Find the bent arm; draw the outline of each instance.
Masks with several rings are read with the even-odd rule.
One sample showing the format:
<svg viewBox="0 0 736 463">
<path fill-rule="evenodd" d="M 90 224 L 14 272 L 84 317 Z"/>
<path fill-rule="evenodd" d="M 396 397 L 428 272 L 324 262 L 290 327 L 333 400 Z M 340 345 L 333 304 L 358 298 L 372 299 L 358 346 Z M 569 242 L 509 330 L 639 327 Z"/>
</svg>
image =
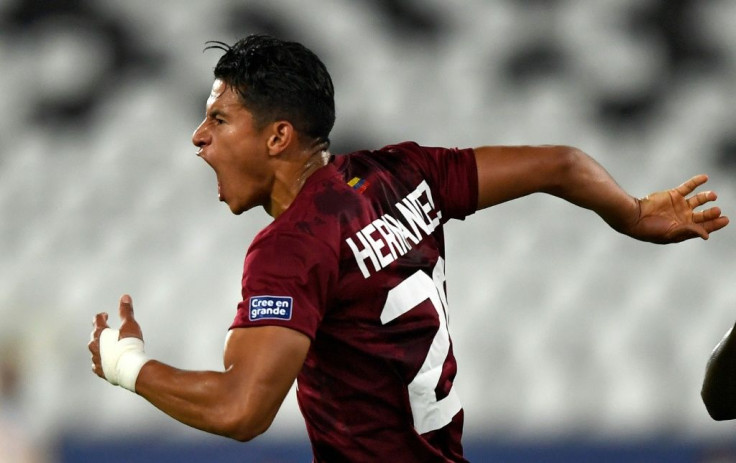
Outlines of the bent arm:
<svg viewBox="0 0 736 463">
<path fill-rule="evenodd" d="M 572 147 L 546 145 L 542 146 L 486 146 L 475 149 L 479 183 L 479 199 L 478 210 L 537 192 L 547 193 L 561 198 L 581 207 L 592 210 L 602 217 L 610 226 L 619 231 L 625 231 L 638 217 L 639 204 L 637 199 L 624 191 L 600 164 L 585 153 Z"/>
<path fill-rule="evenodd" d="M 701 397 L 710 416 L 715 420 L 731 420 L 736 418 L 736 334 L 732 327 L 714 349 L 707 364 L 701 392 Z"/>
<path fill-rule="evenodd" d="M 156 361 L 148 361 L 141 370 L 136 383 L 136 392 L 158 408 L 178 421 L 201 430 L 243 441 L 250 440 L 268 429 L 301 368 L 310 346 L 310 339 L 300 332 L 287 328 L 272 326 L 233 329 L 228 333 L 224 355 L 224 372 L 180 370 Z"/>
<path fill-rule="evenodd" d="M 561 198 L 573 204 L 594 211 L 610 226 L 617 231 L 639 240 L 663 244 L 678 242 L 697 237 L 707 239 L 710 233 L 726 226 L 729 222 L 717 206 L 698 211 L 694 209 L 718 198 L 714 192 L 708 191 L 692 194 L 694 190 L 709 180 L 706 175 L 697 175 L 675 188 L 656 192 L 640 199 L 632 196 L 622 189 L 603 167 L 582 151 L 568 146 L 487 146 L 474 149 L 478 173 L 478 210 L 536 192 L 544 192 Z"/>
</svg>

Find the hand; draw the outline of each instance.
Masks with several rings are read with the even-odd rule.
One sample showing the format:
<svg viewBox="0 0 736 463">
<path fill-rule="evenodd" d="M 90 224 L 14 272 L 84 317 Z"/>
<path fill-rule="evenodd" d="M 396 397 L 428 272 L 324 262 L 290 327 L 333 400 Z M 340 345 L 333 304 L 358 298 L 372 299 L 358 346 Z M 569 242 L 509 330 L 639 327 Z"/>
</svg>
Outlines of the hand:
<svg viewBox="0 0 736 463">
<path fill-rule="evenodd" d="M 694 209 L 717 199 L 716 193 L 712 191 L 701 192 L 688 197 L 699 186 L 707 182 L 707 175 L 702 174 L 693 177 L 676 188 L 651 194 L 639 201 L 640 212 L 638 221 L 631 228 L 628 234 L 633 237 L 645 241 L 662 244 L 679 242 L 697 237 L 708 239 L 710 233 L 725 227 L 730 222 L 726 216 L 722 216 L 720 208 L 714 207 L 698 211 Z"/>
<path fill-rule="evenodd" d="M 91 338 L 88 344 L 88 348 L 92 355 L 92 369 L 95 374 L 106 380 L 102 367 L 102 363 L 100 353 L 100 334 L 105 328 L 109 328 L 108 322 L 108 314 L 104 312 L 96 314 L 93 320 L 93 330 L 91 334 Z M 141 328 L 134 318 L 131 296 L 126 294 L 121 297 L 119 304 L 119 316 L 121 320 L 121 324 L 119 330 L 119 339 L 133 337 L 143 339 Z"/>
</svg>

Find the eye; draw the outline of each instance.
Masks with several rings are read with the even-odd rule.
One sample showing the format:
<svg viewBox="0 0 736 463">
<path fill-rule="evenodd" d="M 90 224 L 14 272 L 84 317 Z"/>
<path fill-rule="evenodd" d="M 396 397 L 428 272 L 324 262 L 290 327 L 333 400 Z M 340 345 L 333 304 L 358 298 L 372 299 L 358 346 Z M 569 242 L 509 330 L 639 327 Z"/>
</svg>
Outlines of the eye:
<svg viewBox="0 0 736 463">
<path fill-rule="evenodd" d="M 216 125 L 220 125 L 225 123 L 226 122 L 222 115 L 219 111 L 213 111 L 207 115 L 207 118 Z"/>
</svg>

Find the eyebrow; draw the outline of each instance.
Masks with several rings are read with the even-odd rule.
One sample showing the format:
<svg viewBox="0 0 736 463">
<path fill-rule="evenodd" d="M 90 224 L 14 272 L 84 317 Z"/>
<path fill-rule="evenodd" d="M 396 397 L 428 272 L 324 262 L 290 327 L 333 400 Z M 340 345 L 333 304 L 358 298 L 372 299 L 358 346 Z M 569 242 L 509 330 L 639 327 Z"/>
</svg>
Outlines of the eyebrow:
<svg viewBox="0 0 736 463">
<path fill-rule="evenodd" d="M 239 109 L 236 104 L 216 104 L 218 105 L 211 105 L 217 107 L 212 107 L 207 113 L 208 116 L 213 118 L 220 116 L 226 118 L 230 117 L 233 113 L 238 111 Z M 232 106 L 236 106 L 234 109 Z"/>
</svg>

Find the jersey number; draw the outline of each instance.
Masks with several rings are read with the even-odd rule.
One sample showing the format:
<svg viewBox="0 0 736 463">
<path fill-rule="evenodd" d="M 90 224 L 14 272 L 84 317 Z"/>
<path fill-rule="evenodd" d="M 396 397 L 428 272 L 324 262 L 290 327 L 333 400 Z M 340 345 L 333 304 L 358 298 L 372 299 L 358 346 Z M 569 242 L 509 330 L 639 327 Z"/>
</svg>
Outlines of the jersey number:
<svg viewBox="0 0 736 463">
<path fill-rule="evenodd" d="M 381 321 L 384 325 L 415 308 L 428 298 L 436 310 L 439 321 L 439 327 L 420 370 L 408 386 L 410 404 L 415 428 L 420 435 L 446 426 L 461 409 L 460 401 L 453 387 L 443 399 L 437 400 L 435 390 L 439 382 L 443 365 L 449 353 L 450 343 L 446 317 L 447 303 L 444 288 L 445 278 L 443 258 L 440 258 L 434 268 L 432 278 L 422 271 L 418 271 L 389 291 L 381 316 Z"/>
</svg>

